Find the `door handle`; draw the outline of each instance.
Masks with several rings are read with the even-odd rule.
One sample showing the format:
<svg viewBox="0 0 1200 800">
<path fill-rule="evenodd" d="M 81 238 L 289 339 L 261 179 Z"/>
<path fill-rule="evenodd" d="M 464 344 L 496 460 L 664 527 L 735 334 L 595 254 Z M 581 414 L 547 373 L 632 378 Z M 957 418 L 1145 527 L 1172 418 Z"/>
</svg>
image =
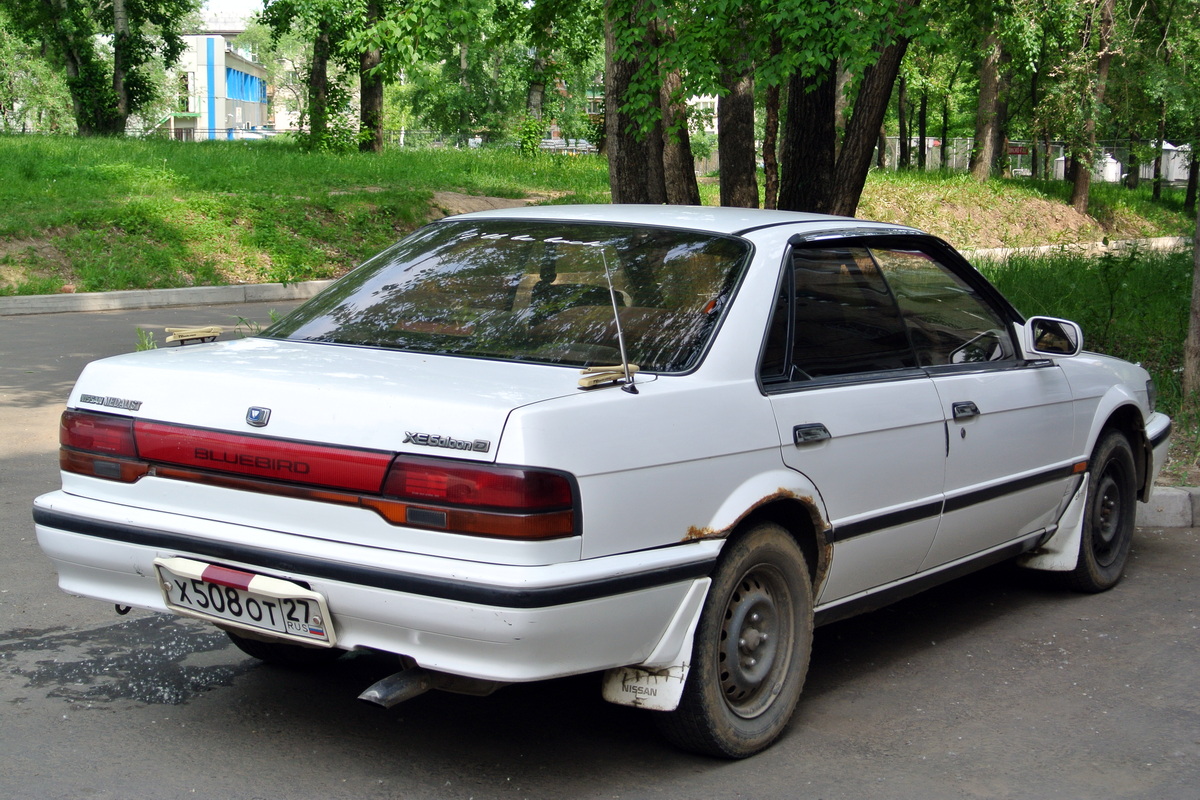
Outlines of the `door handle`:
<svg viewBox="0 0 1200 800">
<path fill-rule="evenodd" d="M 824 425 L 819 423 L 812 423 L 793 426 L 793 436 L 794 444 L 798 446 L 827 440 L 832 438 L 830 433 Z"/>
<path fill-rule="evenodd" d="M 967 401 L 963 402 L 955 402 L 952 407 L 953 419 L 960 420 L 979 416 L 981 412 L 978 407 L 974 402 Z"/>
</svg>

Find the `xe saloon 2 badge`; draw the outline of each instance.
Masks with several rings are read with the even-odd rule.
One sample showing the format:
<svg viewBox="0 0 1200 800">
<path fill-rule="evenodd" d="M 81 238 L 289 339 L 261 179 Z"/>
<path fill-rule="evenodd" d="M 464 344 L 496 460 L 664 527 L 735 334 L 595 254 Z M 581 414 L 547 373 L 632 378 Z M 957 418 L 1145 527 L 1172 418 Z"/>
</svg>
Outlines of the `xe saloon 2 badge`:
<svg viewBox="0 0 1200 800">
<path fill-rule="evenodd" d="M 268 423 L 271 413 L 270 409 L 262 407 L 250 407 L 246 414 L 246 423 L 254 427 L 265 427 Z"/>
<path fill-rule="evenodd" d="M 487 453 L 490 448 L 490 440 L 462 440 L 442 435 L 406 431 L 404 443 L 425 446 Z"/>
</svg>

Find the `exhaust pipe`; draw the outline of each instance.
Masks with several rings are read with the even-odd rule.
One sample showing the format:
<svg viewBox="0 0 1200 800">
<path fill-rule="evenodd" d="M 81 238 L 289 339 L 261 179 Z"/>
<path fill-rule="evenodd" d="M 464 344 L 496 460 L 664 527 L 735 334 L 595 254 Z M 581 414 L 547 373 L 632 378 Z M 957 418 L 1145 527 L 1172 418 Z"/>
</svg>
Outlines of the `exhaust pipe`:
<svg viewBox="0 0 1200 800">
<path fill-rule="evenodd" d="M 418 696 L 434 688 L 433 674 L 423 668 L 415 667 L 402 670 L 380 680 L 369 687 L 358 696 L 359 700 L 388 708 Z"/>
<path fill-rule="evenodd" d="M 389 708 L 434 689 L 475 696 L 487 696 L 505 684 L 500 682 L 471 678 L 432 671 L 413 666 L 399 671 L 374 683 L 358 696 L 358 700 Z"/>
</svg>

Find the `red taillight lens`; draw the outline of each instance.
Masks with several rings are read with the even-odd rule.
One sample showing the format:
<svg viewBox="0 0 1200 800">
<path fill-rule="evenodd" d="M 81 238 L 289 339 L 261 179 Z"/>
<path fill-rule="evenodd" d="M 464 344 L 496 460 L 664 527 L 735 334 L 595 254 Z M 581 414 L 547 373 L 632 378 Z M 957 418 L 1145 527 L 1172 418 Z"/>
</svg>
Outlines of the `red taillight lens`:
<svg viewBox="0 0 1200 800">
<path fill-rule="evenodd" d="M 523 512 L 571 508 L 573 500 L 572 486 L 568 478 L 558 473 L 514 467 L 477 467 L 398 457 L 393 463 L 384 484 L 384 495 L 406 500 L 449 505 Z"/>
<path fill-rule="evenodd" d="M 133 430 L 133 420 L 129 418 L 71 410 L 66 410 L 60 419 L 60 444 L 64 447 L 91 453 L 116 457 L 137 458 L 137 453 Z"/>
</svg>

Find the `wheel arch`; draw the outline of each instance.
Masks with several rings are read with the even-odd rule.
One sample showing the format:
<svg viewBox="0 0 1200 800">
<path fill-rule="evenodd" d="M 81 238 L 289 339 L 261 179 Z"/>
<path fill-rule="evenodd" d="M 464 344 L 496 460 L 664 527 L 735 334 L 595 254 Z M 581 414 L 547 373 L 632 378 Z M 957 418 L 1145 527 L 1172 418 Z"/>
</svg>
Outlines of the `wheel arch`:
<svg viewBox="0 0 1200 800">
<path fill-rule="evenodd" d="M 730 535 L 731 539 L 763 522 L 773 523 L 784 529 L 796 542 L 804 556 L 812 585 L 813 597 L 819 596 L 819 588 L 828 572 L 832 557 L 832 545 L 825 534 L 830 529 L 811 500 L 784 497 L 771 500 L 756 507 L 740 520 Z"/>
<path fill-rule="evenodd" d="M 1125 402 L 1110 409 L 1102 425 L 1097 428 L 1089 438 L 1088 452 L 1092 453 L 1099 442 L 1111 431 L 1116 431 L 1125 436 L 1135 454 L 1136 482 L 1138 499 L 1144 502 L 1148 501 L 1153 487 L 1149 479 L 1152 474 L 1153 450 L 1145 431 L 1145 426 L 1141 409 L 1134 402 Z"/>
</svg>

